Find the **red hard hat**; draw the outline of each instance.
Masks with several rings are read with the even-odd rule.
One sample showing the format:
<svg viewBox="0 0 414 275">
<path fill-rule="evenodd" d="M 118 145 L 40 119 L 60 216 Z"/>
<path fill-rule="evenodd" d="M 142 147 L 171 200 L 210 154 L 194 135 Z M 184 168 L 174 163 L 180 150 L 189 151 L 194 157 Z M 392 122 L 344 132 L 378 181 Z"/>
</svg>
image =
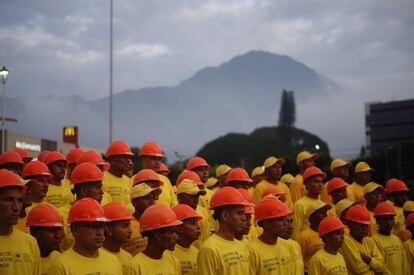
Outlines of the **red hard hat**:
<svg viewBox="0 0 414 275">
<path fill-rule="evenodd" d="M 255 217 L 256 221 L 266 220 L 269 219 L 278 218 L 290 215 L 293 213 L 284 203 L 275 197 L 266 197 L 258 203 L 255 209 Z"/>
<path fill-rule="evenodd" d="M 105 162 L 101 156 L 101 155 L 94 151 L 90 150 L 89 150 L 80 155 L 76 163 L 78 165 L 85 162 L 90 163 L 97 165 L 101 165 L 106 166 L 109 164 Z"/>
<path fill-rule="evenodd" d="M 286 195 L 286 191 L 285 193 L 282 189 L 275 185 L 272 185 L 268 187 L 263 191 L 261 198 L 262 199 L 267 196 L 271 194 L 275 196 L 282 195 Z"/>
<path fill-rule="evenodd" d="M 103 179 L 103 173 L 96 165 L 91 163 L 85 162 L 75 167 L 70 177 L 70 181 L 74 184 L 84 183 L 85 182 L 89 182 L 102 181 Z"/>
<path fill-rule="evenodd" d="M 154 204 L 146 209 L 141 216 L 139 221 L 140 225 L 141 232 L 153 230 L 168 227 L 181 225 L 183 223 L 179 220 L 178 220 L 176 215 L 172 209 L 162 204 Z"/>
<path fill-rule="evenodd" d="M 40 161 L 44 162 L 44 159 L 46 156 L 50 151 L 46 150 L 42 151 L 38 154 L 37 160 L 38 159 Z"/>
<path fill-rule="evenodd" d="M 321 178 L 325 178 L 326 177 L 326 173 L 325 173 L 320 169 L 318 167 L 312 166 L 306 169 L 303 174 L 303 182 L 304 182 L 309 178 L 313 176 L 319 175 L 323 177 Z"/>
<path fill-rule="evenodd" d="M 203 183 L 200 178 L 198 174 L 190 170 L 184 170 L 184 171 L 180 173 L 180 174 L 177 178 L 176 182 L 176 186 L 177 186 L 185 179 L 189 179 L 195 181 L 197 185 L 203 185 Z"/>
<path fill-rule="evenodd" d="M 375 207 L 374 214 L 375 218 L 377 216 L 382 216 L 389 215 L 396 216 L 396 212 L 393 206 L 387 202 L 384 202 L 380 203 Z"/>
<path fill-rule="evenodd" d="M 345 229 L 347 226 L 344 225 L 340 219 L 334 216 L 327 216 L 329 217 L 325 217 L 320 223 L 318 227 L 318 230 L 319 236 L 322 236 L 330 232 L 342 229 Z"/>
<path fill-rule="evenodd" d="M 253 209 L 254 205 L 253 203 L 253 199 L 249 192 L 246 189 L 242 188 L 238 188 L 237 190 L 242 194 L 244 198 L 250 205 L 245 207 L 244 209 L 246 214 L 254 214 L 254 210 Z"/>
<path fill-rule="evenodd" d="M 77 222 L 108 222 L 108 220 L 105 216 L 104 210 L 100 204 L 95 200 L 86 196 L 85 198 L 75 201 L 75 202 L 70 209 L 68 216 L 68 223 Z"/>
<path fill-rule="evenodd" d="M 170 168 L 169 170 L 168 166 L 163 163 L 160 164 L 160 169 L 159 171 L 161 172 L 170 173 Z"/>
<path fill-rule="evenodd" d="M 16 174 L 7 169 L 0 169 L 0 188 L 7 187 L 23 187 L 23 185 Z"/>
<path fill-rule="evenodd" d="M 14 151 L 18 153 L 22 158 L 23 159 L 29 159 L 30 161 L 34 158 L 33 157 L 29 155 L 27 151 L 21 148 L 15 148 L 15 150 Z"/>
<path fill-rule="evenodd" d="M 210 210 L 212 210 L 217 207 L 222 206 L 230 205 L 234 205 L 249 206 L 250 204 L 246 201 L 241 193 L 236 189 L 232 187 L 227 186 L 222 188 L 221 188 L 214 193 L 210 201 Z"/>
<path fill-rule="evenodd" d="M 160 146 L 157 142 L 153 141 L 148 141 L 141 147 L 138 155 L 141 157 L 142 156 L 147 156 L 164 157 L 164 154 Z"/>
<path fill-rule="evenodd" d="M 370 215 L 368 210 L 365 206 L 358 204 L 357 205 L 351 206 L 348 210 L 345 216 L 345 219 L 361 224 L 369 225 L 371 223 L 370 220 Z"/>
<path fill-rule="evenodd" d="M 197 218 L 197 220 L 201 220 L 202 218 L 203 217 L 199 216 L 195 210 L 186 204 L 179 204 L 175 206 L 172 209 L 176 215 L 178 220 L 182 221 L 186 219 L 195 218 Z"/>
<path fill-rule="evenodd" d="M 333 177 L 327 184 L 327 190 L 328 194 L 329 194 L 335 190 L 346 187 L 348 187 L 348 185 L 345 181 L 338 177 Z"/>
<path fill-rule="evenodd" d="M 409 191 L 409 190 L 404 182 L 398 179 L 394 178 L 393 178 L 389 180 L 388 180 L 386 184 L 386 193 L 389 193 L 403 191 Z"/>
<path fill-rule="evenodd" d="M 7 151 L 0 155 L 0 165 L 1 165 L 9 163 L 15 163 L 24 164 L 22 157 L 17 152 L 13 151 Z"/>
<path fill-rule="evenodd" d="M 406 219 L 405 221 L 406 227 L 410 226 L 410 225 L 414 224 L 414 212 L 410 214 L 409 214 Z"/>
<path fill-rule="evenodd" d="M 66 159 L 64 155 L 57 151 L 52 151 L 48 153 L 47 153 L 44 158 L 43 162 L 47 165 L 49 165 L 54 162 L 59 161 L 64 161 L 66 164 Z"/>
<path fill-rule="evenodd" d="M 128 144 L 125 142 L 121 140 L 117 140 L 113 142 L 112 142 L 108 148 L 106 153 L 106 157 L 110 157 L 116 155 L 125 155 L 132 156 L 134 155 L 131 150 Z"/>
<path fill-rule="evenodd" d="M 25 179 L 27 179 L 33 176 L 51 176 L 50 172 L 47 166 L 43 162 L 39 161 L 32 161 L 28 163 L 27 163 L 24 168 L 22 173 L 22 177 Z"/>
<path fill-rule="evenodd" d="M 105 216 L 109 221 L 109 222 L 125 220 L 131 220 L 135 219 L 128 211 L 126 208 L 119 203 L 115 202 L 112 202 L 107 204 L 103 207 L 105 215 Z"/>
<path fill-rule="evenodd" d="M 232 168 L 226 177 L 226 183 L 230 182 L 231 181 L 235 181 L 252 182 L 252 180 L 246 170 L 240 167 L 236 167 L 238 168 Z"/>
<path fill-rule="evenodd" d="M 75 147 L 70 150 L 66 156 L 67 165 L 69 165 L 73 163 L 76 163 L 78 159 L 84 152 L 82 149 L 78 148 Z"/>
<path fill-rule="evenodd" d="M 43 227 L 63 227 L 63 223 L 62 218 L 59 214 L 57 210 L 54 206 L 47 204 L 43 203 L 38 205 L 37 205 L 31 209 L 27 216 L 26 223 L 26 227 L 42 226 Z"/>
<path fill-rule="evenodd" d="M 165 184 L 160 180 L 160 178 L 156 172 L 151 169 L 142 169 L 134 176 L 133 185 L 134 186 L 140 183 L 148 181 L 158 181 L 161 185 Z"/>
<path fill-rule="evenodd" d="M 187 170 L 191 170 L 198 167 L 209 167 L 209 166 L 205 159 L 204 159 L 200 157 L 194 157 L 190 159 L 187 164 L 186 167 Z"/>
</svg>

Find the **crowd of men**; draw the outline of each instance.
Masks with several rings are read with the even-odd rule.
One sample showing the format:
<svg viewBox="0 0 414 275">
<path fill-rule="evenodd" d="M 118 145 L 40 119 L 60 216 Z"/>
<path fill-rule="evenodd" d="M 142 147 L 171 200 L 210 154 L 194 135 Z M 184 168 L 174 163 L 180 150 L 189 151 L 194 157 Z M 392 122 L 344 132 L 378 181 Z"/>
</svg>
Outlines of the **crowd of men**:
<svg viewBox="0 0 414 275">
<path fill-rule="evenodd" d="M 162 163 L 164 155 L 161 146 L 152 140 L 140 147 L 139 156 L 143 169 L 134 175 L 131 149 L 126 142 L 118 140 L 109 145 L 104 160 L 98 153 L 74 148 L 65 156 L 56 151 L 41 152 L 35 160 L 24 150 L 7 151 L 0 155 L 0 274 L 14 275 L 39 274 L 58 275 L 63 274 L 84 275 L 88 274 L 125 275 L 148 274 L 209 274 L 235 275 L 248 274 L 414 274 L 414 201 L 407 200 L 409 190 L 403 181 L 393 178 L 382 184 L 370 181 L 374 170 L 367 162 L 359 162 L 353 168 L 352 163 L 339 159 L 333 160 L 330 167 L 332 178 L 326 179 L 327 174 L 315 165 L 318 155 L 303 151 L 298 154 L 296 160 L 299 172 L 296 176 L 281 173 L 286 160 L 271 155 L 249 174 L 245 169 L 221 164 L 214 171 L 215 177 L 211 177 L 210 165 L 201 157 L 192 157 L 173 185 L 168 178 L 169 168 Z M 355 181 L 349 184 L 349 169 L 355 170 Z"/>
</svg>

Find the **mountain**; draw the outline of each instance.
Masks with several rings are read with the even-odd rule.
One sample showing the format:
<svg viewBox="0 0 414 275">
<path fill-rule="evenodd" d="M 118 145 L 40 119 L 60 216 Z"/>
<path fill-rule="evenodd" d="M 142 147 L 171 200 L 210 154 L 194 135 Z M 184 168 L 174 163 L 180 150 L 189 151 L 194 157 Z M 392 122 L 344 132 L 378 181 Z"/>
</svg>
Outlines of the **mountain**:
<svg viewBox="0 0 414 275">
<path fill-rule="evenodd" d="M 205 68 L 197 72 L 190 78 L 173 87 L 157 87 L 129 90 L 115 94 L 113 99 L 114 109 L 114 138 L 123 138 L 133 146 L 138 146 L 150 139 L 155 139 L 161 144 L 170 158 L 175 151 L 189 157 L 208 141 L 229 132 L 249 132 L 258 127 L 276 125 L 282 89 L 294 90 L 296 103 L 304 102 L 313 97 L 337 92 L 341 89 L 332 81 L 303 64 L 287 56 L 260 51 L 252 51 L 238 56 L 218 66 Z M 22 133 L 59 139 L 62 125 L 67 124 L 79 125 L 81 143 L 89 146 L 106 147 L 108 139 L 108 111 L 109 97 L 87 102 L 76 96 L 66 98 L 48 97 L 11 100 L 19 106 L 13 114 L 19 119 L 19 123 L 12 126 L 12 130 Z"/>
</svg>

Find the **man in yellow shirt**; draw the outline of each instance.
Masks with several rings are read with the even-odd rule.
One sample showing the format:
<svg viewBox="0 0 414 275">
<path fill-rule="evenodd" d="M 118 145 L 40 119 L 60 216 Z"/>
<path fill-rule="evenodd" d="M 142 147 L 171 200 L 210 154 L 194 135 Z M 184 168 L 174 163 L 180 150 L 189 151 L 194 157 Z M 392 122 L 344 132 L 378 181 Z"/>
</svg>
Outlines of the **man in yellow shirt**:
<svg viewBox="0 0 414 275">
<path fill-rule="evenodd" d="M 76 167 L 78 158 L 85 152 L 81 149 L 76 147 L 70 150 L 66 156 L 66 173 L 65 177 L 62 181 L 62 185 L 66 186 L 70 188 L 71 188 L 70 176 L 74 168 Z"/>
<path fill-rule="evenodd" d="M 283 232 L 287 230 L 287 217 L 293 213 L 286 205 L 276 198 L 272 197 L 265 197 L 257 206 L 255 212 L 257 222 L 259 226 L 263 228 L 263 233 L 256 239 L 254 239 L 248 244 L 249 252 L 250 274 L 303 274 L 303 269 L 300 271 L 295 269 L 295 255 L 287 241 L 280 237 Z"/>
<path fill-rule="evenodd" d="M 322 191 L 323 180 L 326 176 L 326 174 L 318 168 L 314 166 L 312 166 L 305 170 L 303 177 L 303 181 L 305 186 L 307 190 L 307 194 L 294 203 L 293 207 L 293 211 L 295 214 L 293 218 L 293 233 L 292 237 L 296 240 L 300 232 L 309 227 L 309 222 L 306 215 L 312 207 L 320 203 L 319 197 Z"/>
<path fill-rule="evenodd" d="M 405 223 L 406 227 L 411 233 L 411 239 L 408 240 L 403 243 L 403 246 L 404 258 L 406 262 L 406 269 L 404 274 L 410 274 L 410 275 L 414 274 L 414 213 L 412 213 L 407 216 Z"/>
<path fill-rule="evenodd" d="M 355 167 L 355 182 L 354 182 L 350 185 L 348 189 L 348 193 L 349 199 L 354 201 L 360 204 L 364 204 L 365 202 L 363 191 L 364 186 L 370 182 L 371 180 L 371 176 L 374 170 L 370 167 L 368 163 L 362 161 L 357 163 Z"/>
<path fill-rule="evenodd" d="M 122 264 L 124 266 L 132 259 L 132 255 L 123 249 L 122 250 L 121 246 L 129 241 L 131 237 L 132 231 L 131 226 L 131 222 L 134 218 L 128 211 L 125 207 L 118 203 L 113 202 L 107 204 L 103 207 L 104 209 L 105 217 L 109 220 L 106 224 L 105 233 L 105 240 L 102 249 L 116 256 Z"/>
<path fill-rule="evenodd" d="M 409 201 L 411 200 L 404 202 L 403 208 L 404 220 L 412 213 L 414 212 L 414 201 Z M 405 226 L 404 230 L 399 233 L 399 236 L 402 242 L 404 242 L 411 239 L 412 237 L 411 233 Z"/>
<path fill-rule="evenodd" d="M 57 210 L 54 206 L 47 204 L 37 204 L 28 214 L 26 222 L 26 226 L 30 228 L 30 233 L 36 240 L 40 250 L 41 258 L 41 268 L 42 274 L 46 274 L 53 263 L 60 254 L 59 249 L 59 244 L 61 237 L 61 233 L 63 226 L 63 221 Z"/>
<path fill-rule="evenodd" d="M 312 154 L 307 151 L 302 151 L 297 155 L 296 159 L 296 163 L 299 169 L 299 173 L 297 174 L 289 187 L 292 201 L 292 203 L 296 202 L 298 200 L 304 196 L 305 196 L 306 192 L 305 185 L 304 187 L 303 180 L 303 176 L 302 176 L 305 170 L 310 167 L 315 166 L 315 160 L 318 159 L 319 155 L 317 154 Z"/>
<path fill-rule="evenodd" d="M 103 186 L 104 190 L 111 196 L 112 202 L 117 202 L 121 204 L 129 210 L 132 214 L 133 208 L 130 202 L 130 195 L 132 184 L 131 179 L 125 175 L 131 164 L 131 159 L 133 155 L 129 146 L 125 141 L 118 140 L 111 143 L 106 152 L 106 156 L 110 165 L 109 169 L 106 171 L 104 171 L 104 177 Z"/>
<path fill-rule="evenodd" d="M 322 238 L 324 245 L 324 247 L 317 252 L 310 260 L 308 274 L 311 275 L 328 275 L 332 274 L 339 275 L 346 275 L 348 274 L 345 261 L 342 255 L 338 251 L 342 246 L 344 242 L 344 229 L 347 227 L 336 217 L 330 216 L 323 219 L 319 225 L 318 231 L 320 238 Z"/>
<path fill-rule="evenodd" d="M 182 224 L 172 209 L 162 204 L 154 204 L 146 209 L 140 218 L 141 232 L 144 236 L 148 238 L 148 243 L 145 249 L 132 258 L 124 268 L 124 275 L 146 275 L 157 274 L 161 275 L 174 274 L 181 274 L 181 268 L 179 260 L 170 253 L 167 253 L 166 250 L 173 251 L 179 238 L 177 234 L 177 226 Z"/>
<path fill-rule="evenodd" d="M 289 173 L 287 173 L 283 175 L 280 180 L 283 184 L 284 182 L 290 189 L 290 186 L 292 182 L 294 179 L 293 175 Z"/>
<path fill-rule="evenodd" d="M 335 178 L 339 178 L 346 182 L 349 176 L 349 167 L 353 164 L 351 163 L 339 158 L 335 159 L 331 162 L 330 169 L 332 173 L 332 177 Z M 325 202 L 326 203 L 332 204 L 332 197 L 328 195 L 327 188 L 329 181 L 328 182 L 324 184 L 323 189 L 321 196 L 321 200 Z"/>
<path fill-rule="evenodd" d="M 217 178 L 213 177 L 209 177 L 206 183 L 205 184 L 205 188 L 210 189 L 212 192 L 213 195 L 214 193 L 218 187 L 218 182 Z"/>
<path fill-rule="evenodd" d="M 265 179 L 265 173 L 264 175 L 265 170 L 264 166 L 258 166 L 253 169 L 251 173 L 252 183 L 248 190 L 251 196 L 253 197 L 255 188 L 259 182 L 260 182 Z"/>
<path fill-rule="evenodd" d="M 177 219 L 183 222 L 183 224 L 177 227 L 178 238 L 177 243 L 173 252 L 171 253 L 180 261 L 181 269 L 181 274 L 186 275 L 198 275 L 197 261 L 198 249 L 192 244 L 199 239 L 201 232 L 199 221 L 203 218 L 197 214 L 194 209 L 185 204 L 179 204 L 172 208 L 177 217 Z"/>
<path fill-rule="evenodd" d="M 328 195 L 331 197 L 331 202 L 334 206 L 335 205 L 340 201 L 347 198 L 347 189 L 349 185 L 342 179 L 337 177 L 333 177 L 329 182 L 325 184 Z"/>
<path fill-rule="evenodd" d="M 384 188 L 380 185 L 374 182 L 370 182 L 364 186 L 364 196 L 366 203 L 366 205 L 365 205 L 369 212 L 371 221 L 370 226 L 369 232 L 369 236 L 372 236 L 376 233 L 378 229 L 375 218 L 374 217 L 374 211 L 376 207 L 379 203 L 384 202 L 385 199 L 383 195 L 384 193 Z"/>
<path fill-rule="evenodd" d="M 371 274 L 382 273 L 385 271 L 384 260 L 374 241 L 368 237 L 369 231 L 369 225 L 371 221 L 369 211 L 363 206 L 358 204 L 349 208 L 345 216 L 346 223 L 349 228 L 349 234 L 345 234 L 344 244 L 339 251 L 343 256 L 346 262 L 348 274 Z"/>
<path fill-rule="evenodd" d="M 405 270 L 405 265 L 406 263 L 403 257 L 403 249 L 401 240 L 395 235 L 391 233 L 395 223 L 394 219 L 396 215 L 394 207 L 390 204 L 386 202 L 382 202 L 376 206 L 374 214 L 377 223 L 379 227 L 377 233 L 372 236 L 372 238 L 375 242 L 385 261 L 386 269 L 386 274 L 403 274 L 403 270 Z"/>
<path fill-rule="evenodd" d="M 231 167 L 225 164 L 220 164 L 222 165 L 217 166 L 215 173 L 216 177 L 218 181 L 218 185 L 220 188 L 225 186 L 226 184 L 226 183 L 225 179 L 228 173 L 231 169 Z"/>
<path fill-rule="evenodd" d="M 75 239 L 73 247 L 63 253 L 57 258 L 48 271 L 47 275 L 58 275 L 97 274 L 122 275 L 122 266 L 119 260 L 113 255 L 101 249 L 105 239 L 105 223 L 109 220 L 105 217 L 103 207 L 95 200 L 91 198 L 83 198 L 75 202 L 71 208 L 68 217 L 68 223 L 70 223 L 70 229 Z M 72 173 L 72 178 L 76 170 Z"/>
<path fill-rule="evenodd" d="M 408 199 L 408 194 L 409 190 L 404 182 L 395 178 L 393 178 L 387 181 L 386 187 L 386 191 L 387 197 L 392 203 L 396 211 L 395 224 L 393 231 L 393 233 L 399 237 L 403 242 L 405 239 L 404 235 L 405 233 L 405 222 L 403 206 Z"/>
<path fill-rule="evenodd" d="M 7 151 L 0 155 L 0 169 L 6 169 L 12 172 L 13 172 L 19 176 L 21 176 L 24 165 L 23 159 L 22 158 L 17 152 L 13 151 Z"/>
<path fill-rule="evenodd" d="M 0 274 L 5 275 L 28 274 L 41 275 L 40 256 L 40 252 L 35 239 L 28 234 L 13 228 L 13 225 L 17 224 L 22 203 L 22 191 L 23 185 L 20 181 L 19 177 L 14 173 L 6 169 L 0 169 Z"/>
<path fill-rule="evenodd" d="M 200 157 L 192 157 L 188 162 L 186 166 L 186 170 L 192 171 L 196 173 L 200 178 L 203 185 L 199 185 L 200 189 L 201 189 L 207 192 L 206 193 L 200 197 L 200 204 L 207 209 L 208 209 L 211 198 L 214 192 L 204 186 L 207 181 L 209 177 L 209 172 L 210 166 L 205 159 L 204 159 Z"/>
<path fill-rule="evenodd" d="M 237 232 L 235 236 L 235 238 L 242 242 L 246 244 L 251 240 L 257 237 L 257 229 L 251 224 L 254 224 L 254 208 L 253 199 L 252 197 L 246 189 L 242 188 L 238 188 L 237 190 L 242 194 L 244 198 L 249 204 L 249 205 L 244 208 L 245 212 L 246 220 L 245 224 L 241 232 Z"/>
<path fill-rule="evenodd" d="M 272 185 L 276 185 L 285 192 L 286 202 L 285 202 L 290 209 L 292 206 L 292 201 L 289 188 L 284 183 L 280 182 L 280 180 L 282 173 L 282 167 L 286 161 L 282 158 L 277 158 L 272 156 L 267 158 L 264 162 L 265 172 L 265 180 L 263 180 L 256 185 L 255 190 L 253 196 L 254 203 L 256 204 L 261 201 L 263 191 L 268 187 Z"/>
<path fill-rule="evenodd" d="M 171 207 L 177 204 L 177 200 L 174 191 L 173 187 L 168 177 L 164 176 L 159 173 L 160 169 L 161 162 L 164 157 L 164 153 L 160 146 L 157 142 L 153 141 L 148 141 L 141 147 L 138 155 L 140 159 L 143 169 L 151 169 L 156 172 L 159 176 L 161 181 L 164 183 L 161 187 L 162 192 L 159 197 L 157 203 L 161 203 L 169 207 Z"/>
<path fill-rule="evenodd" d="M 249 274 L 249 254 L 246 246 L 235 238 L 236 233 L 242 231 L 246 221 L 244 206 L 250 205 L 245 200 L 242 194 L 235 188 L 226 186 L 216 191 L 211 200 L 209 209 L 214 210 L 213 218 L 219 222 L 219 227 L 218 231 L 210 236 L 200 247 L 197 261 L 198 265 L 198 274 L 203 275 L 208 275 L 212 274 L 221 275 L 232 275 Z"/>
<path fill-rule="evenodd" d="M 53 205 L 57 208 L 59 208 L 74 201 L 74 197 L 69 187 L 62 184 L 64 178 L 66 173 L 66 159 L 64 155 L 57 151 L 53 151 L 46 154 L 43 162 L 47 165 L 49 170 L 52 175 L 49 179 L 48 193 L 43 201 Z"/>
</svg>

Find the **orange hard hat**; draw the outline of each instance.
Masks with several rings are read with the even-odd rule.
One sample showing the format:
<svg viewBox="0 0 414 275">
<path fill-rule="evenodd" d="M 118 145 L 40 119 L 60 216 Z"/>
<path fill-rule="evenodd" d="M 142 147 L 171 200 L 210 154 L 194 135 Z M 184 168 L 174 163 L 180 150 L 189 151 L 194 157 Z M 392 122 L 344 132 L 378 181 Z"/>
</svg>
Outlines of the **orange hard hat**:
<svg viewBox="0 0 414 275">
<path fill-rule="evenodd" d="M 0 169 L 0 188 L 7 187 L 23 187 L 23 185 L 16 174 L 7 169 Z"/>
<path fill-rule="evenodd" d="M 46 155 L 51 151 L 46 150 L 42 151 L 38 154 L 37 159 L 40 161 L 44 162 L 44 157 L 45 159 Z"/>
<path fill-rule="evenodd" d="M 386 184 L 386 193 L 389 193 L 403 191 L 409 191 L 409 190 L 404 182 L 398 179 L 394 178 L 393 178 L 389 180 L 388 180 Z"/>
<path fill-rule="evenodd" d="M 74 202 L 70 209 L 68 216 L 68 223 L 77 222 L 106 222 L 110 221 L 106 218 L 103 207 L 95 200 L 88 197 L 86 197 L 81 199 Z"/>
<path fill-rule="evenodd" d="M 33 158 L 33 157 L 29 155 L 27 151 L 21 148 L 15 148 L 14 151 L 18 153 L 22 158 L 23 159 L 27 159 L 31 161 Z"/>
<path fill-rule="evenodd" d="M 43 162 L 39 161 L 32 161 L 28 163 L 27 163 L 24 168 L 22 173 L 22 177 L 25 179 L 27 179 L 33 176 L 51 176 L 50 172 L 47 166 Z"/>
<path fill-rule="evenodd" d="M 347 226 L 344 225 L 340 219 L 334 216 L 327 216 L 329 217 L 325 217 L 320 223 L 318 227 L 318 230 L 319 236 L 322 236 L 330 232 L 342 229 L 345 229 Z"/>
<path fill-rule="evenodd" d="M 160 180 L 160 178 L 156 172 L 151 169 L 142 169 L 134 176 L 133 185 L 134 186 L 137 184 L 148 181 L 158 181 L 160 185 L 161 185 L 165 184 Z"/>
<path fill-rule="evenodd" d="M 117 140 L 113 142 L 109 145 L 109 146 L 106 153 L 106 157 L 109 157 L 117 155 L 125 155 L 132 156 L 134 155 L 131 150 L 128 144 L 125 142 L 121 140 Z"/>
<path fill-rule="evenodd" d="M 141 232 L 143 232 L 162 228 L 181 225 L 182 223 L 177 217 L 174 211 L 170 208 L 162 204 L 154 204 L 146 209 L 141 216 L 139 221 L 140 225 Z"/>
<path fill-rule="evenodd" d="M 196 156 L 196 157 L 191 158 L 188 162 L 186 166 L 187 171 L 188 170 L 191 170 L 198 167 L 209 167 L 209 166 L 205 159 Z"/>
<path fill-rule="evenodd" d="M 17 152 L 13 151 L 7 151 L 0 155 L 0 165 L 1 165 L 9 163 L 15 163 L 24 164 L 22 157 Z"/>
<path fill-rule="evenodd" d="M 253 211 L 254 206 L 253 199 L 249 192 L 246 189 L 242 188 L 238 188 L 237 190 L 242 194 L 244 198 L 250 205 L 244 207 L 245 213 L 248 214 L 254 214 L 254 209 Z"/>
<path fill-rule="evenodd" d="M 407 217 L 405 221 L 406 227 L 410 226 L 410 225 L 414 224 L 414 213 L 410 213 Z"/>
<path fill-rule="evenodd" d="M 160 169 L 159 171 L 161 172 L 170 173 L 170 168 L 169 170 L 168 166 L 163 163 L 160 164 Z"/>
<path fill-rule="evenodd" d="M 384 202 L 380 203 L 375 207 L 374 214 L 375 218 L 377 216 L 387 216 L 389 215 L 396 216 L 396 212 L 393 206 L 387 202 Z"/>
<path fill-rule="evenodd" d="M 203 185 L 203 183 L 200 178 L 198 174 L 190 170 L 184 170 L 184 171 L 180 173 L 180 174 L 177 178 L 176 182 L 176 186 L 177 186 L 185 179 L 189 179 L 195 181 L 197 185 Z"/>
<path fill-rule="evenodd" d="M 49 165 L 54 162 L 60 161 L 64 161 L 66 164 L 66 159 L 64 155 L 61 153 L 57 151 L 52 151 L 48 153 L 47 153 L 45 157 L 43 162 L 47 165 Z"/>
<path fill-rule="evenodd" d="M 85 152 L 81 149 L 76 147 L 74 148 L 73 148 L 67 153 L 66 157 L 67 165 L 69 165 L 77 162 L 78 158 Z"/>
<path fill-rule="evenodd" d="M 145 143 L 140 149 L 138 156 L 147 156 L 164 157 L 164 154 L 160 146 L 157 142 L 153 141 L 149 141 Z"/>
<path fill-rule="evenodd" d="M 232 187 L 227 186 L 222 188 L 221 188 L 214 193 L 210 201 L 210 210 L 212 210 L 216 208 L 217 207 L 229 205 L 235 205 L 248 206 L 251 204 L 250 203 L 246 201 L 241 193 L 236 189 Z"/>
<path fill-rule="evenodd" d="M 240 181 L 252 183 L 252 180 L 246 170 L 240 167 L 236 167 L 238 168 L 232 168 L 226 177 L 226 183 L 233 181 Z"/>
<path fill-rule="evenodd" d="M 126 208 L 119 203 L 115 202 L 112 202 L 107 204 L 103 207 L 105 216 L 109 221 L 109 222 L 125 220 L 131 220 L 135 219 L 128 211 Z"/>
<path fill-rule="evenodd" d="M 85 182 L 89 182 L 102 181 L 103 179 L 103 172 L 95 165 L 91 163 L 86 162 L 76 166 L 72 173 L 70 177 L 70 181 L 74 184 L 84 183 Z"/>
<path fill-rule="evenodd" d="M 203 217 L 199 216 L 195 210 L 186 204 L 179 204 L 175 206 L 172 209 L 176 215 L 178 220 L 182 221 L 188 219 L 193 218 L 197 218 L 197 220 L 201 220 L 202 218 Z"/>
<path fill-rule="evenodd" d="M 293 213 L 287 206 L 287 205 L 275 197 L 266 197 L 258 203 L 255 209 L 255 217 L 256 221 L 260 221 L 269 219 L 278 218 L 290 215 Z"/>
<path fill-rule="evenodd" d="M 101 156 L 101 155 L 96 152 L 92 150 L 89 150 L 80 155 L 76 162 L 77 166 L 78 165 L 85 162 L 90 163 L 97 165 L 107 166 L 109 164 L 105 162 Z"/>
<path fill-rule="evenodd" d="M 338 177 L 333 177 L 327 184 L 327 190 L 328 194 L 329 194 L 335 190 L 346 187 L 348 187 L 348 185 L 345 181 Z"/>
<path fill-rule="evenodd" d="M 303 182 L 305 182 L 308 178 L 318 175 L 323 177 L 321 178 L 325 178 L 326 177 L 326 173 L 322 171 L 322 170 L 317 167 L 313 166 L 311 166 L 306 169 L 303 174 Z"/>
<path fill-rule="evenodd" d="M 282 189 L 275 185 L 272 185 L 268 187 L 263 191 L 261 198 L 262 199 L 267 196 L 271 194 L 272 195 L 277 196 L 282 195 L 286 195 L 286 191 L 285 193 Z"/>
<path fill-rule="evenodd" d="M 365 206 L 358 204 L 357 205 L 351 206 L 347 212 L 345 216 L 345 219 L 361 224 L 369 225 L 371 223 L 370 220 L 370 214 L 368 210 Z"/>
<path fill-rule="evenodd" d="M 63 227 L 63 222 L 62 218 L 55 207 L 49 204 L 43 203 L 37 205 L 31 209 L 27 216 L 26 221 L 26 227 L 42 226 L 43 227 Z"/>
</svg>

